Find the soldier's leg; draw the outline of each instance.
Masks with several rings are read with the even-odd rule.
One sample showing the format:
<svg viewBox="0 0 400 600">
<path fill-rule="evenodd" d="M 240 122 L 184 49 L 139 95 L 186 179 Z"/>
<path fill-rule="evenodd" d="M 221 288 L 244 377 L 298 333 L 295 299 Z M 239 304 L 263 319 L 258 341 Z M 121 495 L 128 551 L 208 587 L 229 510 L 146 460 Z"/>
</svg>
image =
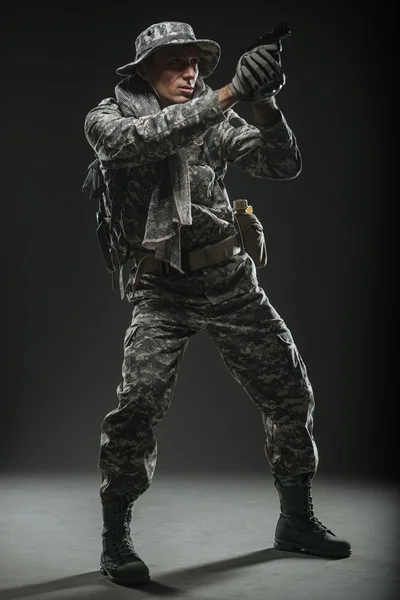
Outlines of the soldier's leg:
<svg viewBox="0 0 400 600">
<path fill-rule="evenodd" d="M 243 272 L 231 298 L 226 294 L 220 294 L 223 301 L 219 305 L 217 296 L 212 300 L 215 305 L 214 318 L 209 322 L 208 331 L 216 345 L 229 371 L 261 411 L 266 435 L 265 452 L 274 475 L 285 477 L 306 474 L 312 479 L 318 467 L 318 453 L 313 434 L 313 413 L 315 405 L 313 391 L 304 362 L 288 327 L 269 301 L 265 293 L 258 285 L 252 260 L 244 257 Z"/>
<path fill-rule="evenodd" d="M 103 501 L 120 497 L 136 500 L 150 485 L 156 464 L 157 444 L 153 428 L 164 416 L 170 404 L 177 380 L 180 361 L 190 338 L 196 331 L 195 322 L 186 317 L 184 312 L 165 300 L 153 300 L 143 299 L 135 306 L 131 324 L 127 329 L 124 341 L 124 352 L 122 368 L 122 382 L 117 386 L 118 406 L 105 416 L 102 424 L 99 466 L 102 477 L 100 492 Z"/>
<path fill-rule="evenodd" d="M 313 434 L 313 413 L 315 404 L 312 387 L 308 377 L 306 367 L 289 330 L 258 284 L 254 263 L 244 256 L 241 279 L 230 299 L 226 292 L 220 295 L 223 300 L 220 304 L 217 295 L 211 299 L 215 305 L 214 318 L 210 320 L 208 329 L 222 356 L 228 369 L 261 411 L 266 434 L 265 450 L 274 476 L 274 482 L 279 494 L 281 512 L 275 529 L 275 547 L 282 550 L 299 551 L 330 557 L 348 557 L 351 553 L 351 545 L 347 540 L 339 538 L 315 517 L 311 492 L 311 482 L 317 470 L 319 457 Z"/>
</svg>

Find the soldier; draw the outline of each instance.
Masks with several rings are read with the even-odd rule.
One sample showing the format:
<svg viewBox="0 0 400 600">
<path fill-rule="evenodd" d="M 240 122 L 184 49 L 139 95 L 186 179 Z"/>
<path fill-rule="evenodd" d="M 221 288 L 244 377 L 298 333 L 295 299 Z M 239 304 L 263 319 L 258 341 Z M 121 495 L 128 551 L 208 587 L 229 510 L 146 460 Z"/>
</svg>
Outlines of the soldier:
<svg viewBox="0 0 400 600">
<path fill-rule="evenodd" d="M 310 486 L 320 460 L 313 434 L 314 395 L 305 365 L 287 325 L 269 301 L 258 282 L 255 262 L 244 247 L 223 178 L 217 180 L 203 140 L 210 130 L 224 169 L 230 164 L 257 178 L 289 181 L 301 173 L 302 161 L 296 139 L 275 99 L 286 82 L 277 45 L 263 45 L 241 56 L 231 82 L 215 91 L 203 81 L 215 70 L 220 58 L 220 46 L 213 40 L 197 39 L 190 24 L 176 22 L 153 23 L 136 38 L 136 59 L 116 70 L 123 77 L 115 89 L 115 97 L 106 98 L 88 112 L 85 121 L 85 136 L 103 165 L 120 161 L 129 172 L 123 195 L 124 230 L 136 257 L 124 291 L 133 308 L 132 321 L 125 334 L 121 384 L 117 386 L 118 406 L 103 419 L 99 463 L 102 480 L 100 491 L 103 518 L 101 572 L 117 583 L 137 583 L 149 580 L 149 569 L 135 551 L 130 530 L 134 502 L 150 487 L 156 464 L 157 446 L 154 429 L 167 411 L 175 388 L 180 361 L 190 338 L 198 331 L 208 331 L 230 372 L 260 410 L 266 434 L 265 450 L 279 498 L 280 512 L 275 533 L 275 548 L 330 557 L 348 557 L 351 553 L 350 543 L 339 538 L 314 516 Z M 250 102 L 256 123 L 250 125 L 231 108 L 242 101 Z M 103 168 L 105 180 L 110 181 L 109 169 Z"/>
</svg>

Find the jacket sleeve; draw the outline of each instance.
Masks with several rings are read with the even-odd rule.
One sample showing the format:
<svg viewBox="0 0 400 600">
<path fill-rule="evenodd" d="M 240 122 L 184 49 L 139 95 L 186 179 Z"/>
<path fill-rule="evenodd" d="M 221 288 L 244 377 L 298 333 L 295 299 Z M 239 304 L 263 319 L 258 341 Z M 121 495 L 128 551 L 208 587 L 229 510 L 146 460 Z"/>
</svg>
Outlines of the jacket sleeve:
<svg viewBox="0 0 400 600">
<path fill-rule="evenodd" d="M 252 176 L 267 179 L 292 179 L 298 176 L 302 168 L 302 160 L 296 139 L 282 112 L 280 120 L 273 125 L 265 126 L 259 124 L 255 126 L 248 123 L 231 109 L 226 114 L 227 119 L 224 123 L 218 126 L 219 138 L 216 143 L 220 150 L 221 157 L 229 163 L 243 170 Z M 233 126 L 228 121 L 234 117 L 234 121 L 241 121 L 240 125 Z"/>
<path fill-rule="evenodd" d="M 153 115 L 145 116 L 139 118 L 131 117 L 124 117 L 115 99 L 107 98 L 90 110 L 85 119 L 84 128 L 86 139 L 101 160 L 128 159 L 135 166 L 160 160 L 188 145 L 197 137 L 204 133 L 211 127 L 226 119 L 225 115 L 220 106 L 217 90 L 186 103 L 171 105 Z"/>
</svg>

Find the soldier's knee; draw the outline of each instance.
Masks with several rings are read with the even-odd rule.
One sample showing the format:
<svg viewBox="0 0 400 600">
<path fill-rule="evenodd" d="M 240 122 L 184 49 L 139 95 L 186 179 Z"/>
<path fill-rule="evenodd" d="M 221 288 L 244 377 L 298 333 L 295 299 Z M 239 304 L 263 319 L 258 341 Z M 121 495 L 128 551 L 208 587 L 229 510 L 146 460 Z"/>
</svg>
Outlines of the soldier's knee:
<svg viewBox="0 0 400 600">
<path fill-rule="evenodd" d="M 117 393 L 120 405 L 138 416 L 152 419 L 156 418 L 167 410 L 169 403 L 169 396 L 167 393 L 167 387 L 166 382 L 159 378 L 155 377 L 149 378 L 148 377 L 137 378 L 132 382 L 124 384 L 120 383 L 117 389 Z"/>
</svg>

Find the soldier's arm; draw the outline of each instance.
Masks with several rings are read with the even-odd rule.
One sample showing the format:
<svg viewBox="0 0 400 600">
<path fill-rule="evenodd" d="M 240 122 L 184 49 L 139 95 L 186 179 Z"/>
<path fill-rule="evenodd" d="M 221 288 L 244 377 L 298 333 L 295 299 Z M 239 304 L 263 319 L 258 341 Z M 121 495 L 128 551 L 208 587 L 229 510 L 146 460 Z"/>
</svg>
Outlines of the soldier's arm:
<svg viewBox="0 0 400 600">
<path fill-rule="evenodd" d="M 171 105 L 153 115 L 145 116 L 138 118 L 123 116 L 115 99 L 107 98 L 89 112 L 85 118 L 84 129 L 87 140 L 101 160 L 112 160 L 118 158 L 130 159 L 133 165 L 139 165 L 151 161 L 158 161 L 186 146 L 211 127 L 225 120 L 224 112 L 236 102 L 224 88 L 209 93 L 185 103 Z"/>
<path fill-rule="evenodd" d="M 256 121 L 255 125 L 250 124 L 231 109 L 226 112 L 227 120 L 222 124 L 218 126 L 218 136 L 217 145 L 222 156 L 228 163 L 241 169 L 255 177 L 269 179 L 292 179 L 298 176 L 302 168 L 302 159 L 295 135 L 289 126 L 283 114 L 278 108 L 275 101 L 269 106 L 253 107 Z M 234 116 L 243 123 L 238 127 L 231 126 L 228 120 Z"/>
</svg>

